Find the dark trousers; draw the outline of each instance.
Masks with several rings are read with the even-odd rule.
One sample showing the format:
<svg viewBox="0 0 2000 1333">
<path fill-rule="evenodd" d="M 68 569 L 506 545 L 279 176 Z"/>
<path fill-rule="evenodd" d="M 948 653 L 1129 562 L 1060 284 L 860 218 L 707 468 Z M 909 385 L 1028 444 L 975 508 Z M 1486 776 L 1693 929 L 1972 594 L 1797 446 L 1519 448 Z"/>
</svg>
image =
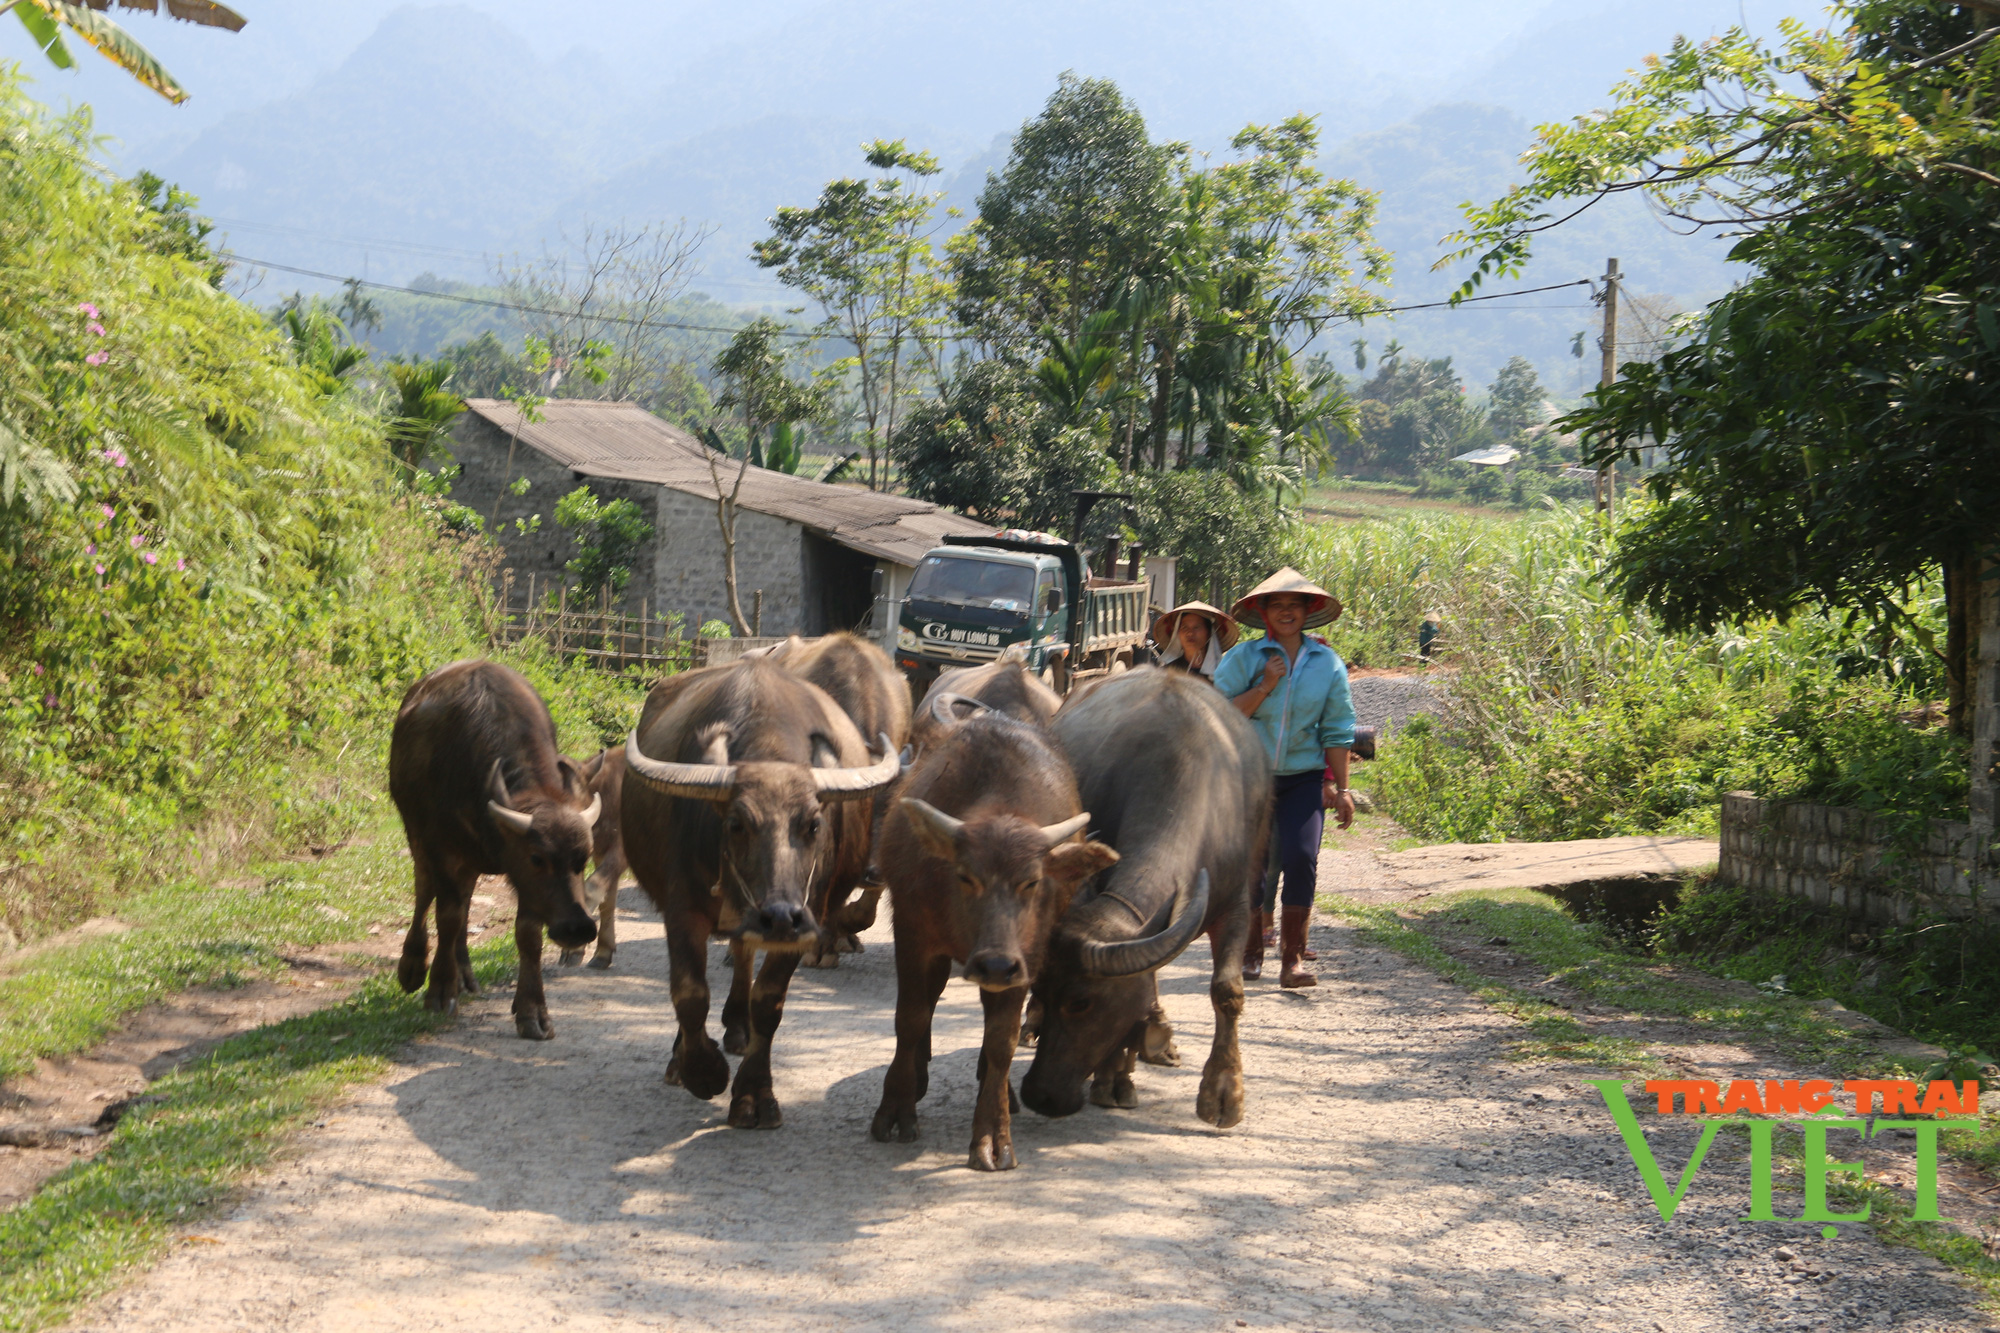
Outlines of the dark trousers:
<svg viewBox="0 0 2000 1333">
<path fill-rule="evenodd" d="M 1271 854 L 1267 867 L 1263 888 L 1263 910 L 1270 911 L 1279 894 L 1279 874 L 1282 870 L 1282 903 L 1287 906 L 1312 906 L 1316 890 L 1316 873 L 1324 820 L 1322 797 L 1323 770 L 1315 769 L 1307 772 L 1276 777 Z"/>
</svg>

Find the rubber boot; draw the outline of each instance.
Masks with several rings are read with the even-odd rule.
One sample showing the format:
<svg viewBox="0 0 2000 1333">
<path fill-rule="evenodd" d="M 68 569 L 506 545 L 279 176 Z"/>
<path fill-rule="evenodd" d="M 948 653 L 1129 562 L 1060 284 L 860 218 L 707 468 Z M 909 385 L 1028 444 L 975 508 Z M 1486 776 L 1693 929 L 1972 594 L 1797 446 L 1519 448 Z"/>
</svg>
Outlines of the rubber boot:
<svg viewBox="0 0 2000 1333">
<path fill-rule="evenodd" d="M 1280 982 L 1282 988 L 1300 988 L 1316 986 L 1317 978 L 1312 973 L 1303 971 L 1300 965 L 1306 942 L 1308 922 L 1312 908 L 1308 905 L 1294 906 L 1286 905 L 1281 907 L 1281 926 L 1282 962 Z"/>
<path fill-rule="evenodd" d="M 1263 921 L 1269 919 L 1261 914 L 1254 914 L 1245 950 L 1242 974 L 1245 980 L 1255 980 L 1261 977 L 1265 951 L 1264 935 L 1261 927 Z"/>
</svg>

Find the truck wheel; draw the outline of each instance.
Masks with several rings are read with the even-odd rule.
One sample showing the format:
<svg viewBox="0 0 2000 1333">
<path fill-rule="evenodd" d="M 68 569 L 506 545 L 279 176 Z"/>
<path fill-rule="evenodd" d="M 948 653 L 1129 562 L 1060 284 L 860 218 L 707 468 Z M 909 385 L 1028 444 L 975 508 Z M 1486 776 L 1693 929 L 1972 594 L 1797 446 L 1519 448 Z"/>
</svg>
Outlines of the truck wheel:
<svg viewBox="0 0 2000 1333">
<path fill-rule="evenodd" d="M 1131 661 L 1128 654 L 1121 653 L 1113 659 L 1108 671 L 1109 675 L 1116 676 L 1131 670 Z"/>
</svg>

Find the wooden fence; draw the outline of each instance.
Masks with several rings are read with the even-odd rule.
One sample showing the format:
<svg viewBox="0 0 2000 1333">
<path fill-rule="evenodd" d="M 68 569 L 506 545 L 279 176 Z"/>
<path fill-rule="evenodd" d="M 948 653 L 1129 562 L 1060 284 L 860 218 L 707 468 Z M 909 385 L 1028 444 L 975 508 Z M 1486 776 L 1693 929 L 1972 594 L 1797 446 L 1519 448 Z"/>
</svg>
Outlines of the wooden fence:
<svg viewBox="0 0 2000 1333">
<path fill-rule="evenodd" d="M 594 599 L 579 594 L 556 579 L 532 575 L 520 582 L 509 569 L 502 574 L 497 642 L 508 645 L 532 638 L 542 639 L 560 658 L 579 657 L 613 671 L 635 666 L 668 674 L 707 665 L 707 640 L 686 637 L 685 621 L 676 614 L 641 602 L 636 613 L 613 604 L 608 586 Z"/>
</svg>

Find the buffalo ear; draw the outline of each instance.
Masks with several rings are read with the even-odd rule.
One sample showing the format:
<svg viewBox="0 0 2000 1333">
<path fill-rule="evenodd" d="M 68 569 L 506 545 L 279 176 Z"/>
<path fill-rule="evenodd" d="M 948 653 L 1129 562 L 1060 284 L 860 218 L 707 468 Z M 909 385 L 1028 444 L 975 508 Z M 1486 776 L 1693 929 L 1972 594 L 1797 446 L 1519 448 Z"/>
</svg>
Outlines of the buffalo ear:
<svg viewBox="0 0 2000 1333">
<path fill-rule="evenodd" d="M 1096 842 L 1064 843 L 1052 849 L 1044 856 L 1044 877 L 1063 882 L 1075 883 L 1086 879 L 1117 863 L 1120 857 L 1117 851 L 1105 844 Z"/>
<path fill-rule="evenodd" d="M 582 766 L 581 773 L 588 783 L 594 786 L 605 765 L 607 757 L 610 753 L 610 749 L 604 749 Z"/>
<path fill-rule="evenodd" d="M 934 808 L 924 801 L 914 798 L 904 798 L 900 803 L 908 818 L 910 826 L 918 841 L 928 853 L 948 862 L 955 862 L 958 850 L 957 841 L 963 822 Z"/>
<path fill-rule="evenodd" d="M 558 756 L 557 765 L 562 782 L 565 794 L 573 798 L 580 796 L 589 790 L 589 782 L 580 768 L 566 756 Z"/>
</svg>

